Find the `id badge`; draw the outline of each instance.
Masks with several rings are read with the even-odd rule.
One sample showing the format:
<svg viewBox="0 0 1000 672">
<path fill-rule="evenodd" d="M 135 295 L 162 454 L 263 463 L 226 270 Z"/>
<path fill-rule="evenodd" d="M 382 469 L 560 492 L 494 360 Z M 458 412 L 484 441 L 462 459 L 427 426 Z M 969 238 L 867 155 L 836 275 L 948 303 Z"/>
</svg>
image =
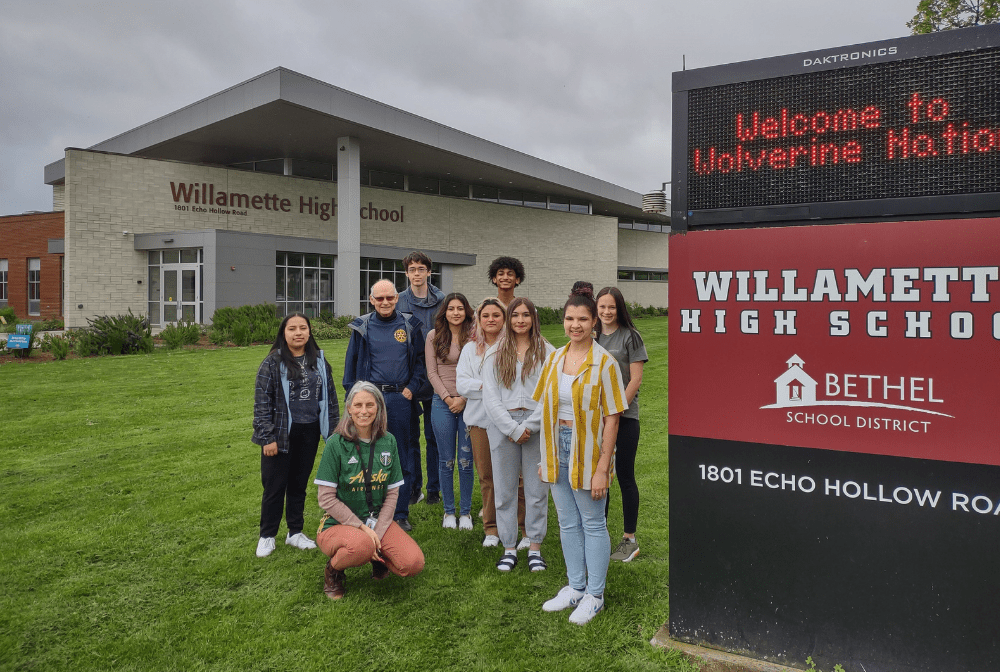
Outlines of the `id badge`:
<svg viewBox="0 0 1000 672">
<path fill-rule="evenodd" d="M 373 530 L 375 529 L 377 522 L 377 518 L 370 516 L 365 520 L 365 525 Z"/>
</svg>

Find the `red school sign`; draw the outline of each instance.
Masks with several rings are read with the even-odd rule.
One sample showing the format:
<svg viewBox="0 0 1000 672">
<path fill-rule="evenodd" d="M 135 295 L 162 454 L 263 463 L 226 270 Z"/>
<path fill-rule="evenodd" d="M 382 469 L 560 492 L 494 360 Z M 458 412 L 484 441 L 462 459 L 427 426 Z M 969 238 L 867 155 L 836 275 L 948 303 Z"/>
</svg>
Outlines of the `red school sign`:
<svg viewBox="0 0 1000 672">
<path fill-rule="evenodd" d="M 702 231 L 671 237 L 671 355 L 670 434 L 981 464 L 1000 465 L 1000 218 L 856 224 L 741 230 Z"/>
</svg>

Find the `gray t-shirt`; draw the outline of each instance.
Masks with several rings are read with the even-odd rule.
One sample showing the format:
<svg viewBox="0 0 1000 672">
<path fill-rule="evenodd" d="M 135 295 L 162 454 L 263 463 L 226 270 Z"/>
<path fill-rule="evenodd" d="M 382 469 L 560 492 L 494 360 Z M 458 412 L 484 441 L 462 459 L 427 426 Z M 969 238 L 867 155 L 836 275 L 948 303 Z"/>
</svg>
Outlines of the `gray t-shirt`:
<svg viewBox="0 0 1000 672">
<path fill-rule="evenodd" d="M 648 362 L 648 356 L 640 335 L 625 328 L 620 327 L 611 334 L 602 334 L 598 336 L 597 342 L 616 358 L 623 376 L 623 383 L 626 388 L 631 380 L 630 364 L 636 362 Z M 638 392 L 629 406 L 623 413 L 623 417 L 635 419 L 639 418 Z"/>
</svg>

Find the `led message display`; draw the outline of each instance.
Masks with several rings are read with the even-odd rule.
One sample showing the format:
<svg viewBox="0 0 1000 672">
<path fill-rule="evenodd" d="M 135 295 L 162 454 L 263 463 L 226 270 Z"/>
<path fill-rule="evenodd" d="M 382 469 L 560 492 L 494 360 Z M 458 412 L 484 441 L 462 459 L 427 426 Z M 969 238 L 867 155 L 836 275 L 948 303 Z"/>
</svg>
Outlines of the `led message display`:
<svg viewBox="0 0 1000 672">
<path fill-rule="evenodd" d="M 687 101 L 687 211 L 701 210 L 1000 192 L 1000 47 L 989 48 L 691 89 Z"/>
</svg>

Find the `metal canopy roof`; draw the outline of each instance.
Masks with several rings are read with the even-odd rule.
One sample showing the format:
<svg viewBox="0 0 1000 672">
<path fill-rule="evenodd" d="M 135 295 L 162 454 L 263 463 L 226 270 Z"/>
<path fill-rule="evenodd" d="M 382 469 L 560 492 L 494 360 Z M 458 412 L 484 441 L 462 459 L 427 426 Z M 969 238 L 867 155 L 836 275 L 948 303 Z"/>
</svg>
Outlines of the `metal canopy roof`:
<svg viewBox="0 0 1000 672">
<path fill-rule="evenodd" d="M 363 168 L 591 200 L 594 214 L 662 219 L 642 212 L 641 194 L 482 139 L 286 69 L 279 67 L 90 148 L 100 151 L 223 166 L 254 160 L 289 158 L 336 164 L 336 138 L 350 135 L 359 139 Z M 62 184 L 65 177 L 64 159 L 45 166 L 45 183 Z"/>
</svg>

